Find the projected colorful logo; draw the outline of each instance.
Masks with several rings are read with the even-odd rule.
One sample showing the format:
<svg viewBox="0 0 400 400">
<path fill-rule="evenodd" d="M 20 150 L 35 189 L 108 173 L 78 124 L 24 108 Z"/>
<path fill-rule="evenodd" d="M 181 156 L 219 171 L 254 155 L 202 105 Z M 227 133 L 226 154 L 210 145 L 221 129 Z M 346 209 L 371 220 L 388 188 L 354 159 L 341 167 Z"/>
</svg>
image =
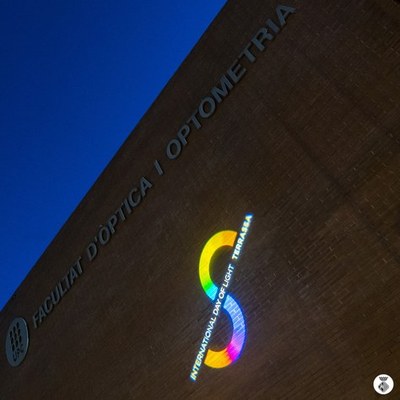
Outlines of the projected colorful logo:
<svg viewBox="0 0 400 400">
<path fill-rule="evenodd" d="M 202 287 L 208 297 L 214 303 L 212 314 L 207 326 L 202 342 L 191 371 L 190 377 L 193 381 L 197 380 L 199 371 L 204 359 L 204 364 L 212 368 L 223 368 L 231 364 L 239 358 L 245 342 L 246 332 L 246 327 L 244 315 L 238 303 L 228 291 L 238 259 L 240 255 L 253 218 L 253 214 L 247 214 L 243 222 L 240 233 L 228 230 L 222 231 L 215 234 L 211 237 L 205 245 L 200 256 L 199 267 L 199 276 Z M 218 352 L 208 348 L 208 345 L 220 314 L 221 308 L 226 312 L 230 319 L 232 326 L 232 336 L 230 341 L 226 347 Z M 219 288 L 213 281 L 210 273 L 213 256 L 221 249 L 229 247 L 233 249 L 223 282 Z"/>
</svg>

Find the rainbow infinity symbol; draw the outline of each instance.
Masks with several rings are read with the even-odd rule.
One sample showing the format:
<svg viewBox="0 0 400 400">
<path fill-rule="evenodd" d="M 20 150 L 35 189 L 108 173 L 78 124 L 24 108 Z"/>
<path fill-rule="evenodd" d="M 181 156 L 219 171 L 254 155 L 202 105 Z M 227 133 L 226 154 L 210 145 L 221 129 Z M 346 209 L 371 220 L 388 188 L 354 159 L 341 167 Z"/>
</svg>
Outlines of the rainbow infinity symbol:
<svg viewBox="0 0 400 400">
<path fill-rule="evenodd" d="M 222 351 L 214 351 L 208 348 L 204 362 L 210 368 L 223 368 L 231 364 L 239 357 L 244 345 L 246 333 L 246 327 L 244 317 L 241 308 L 231 295 L 227 293 L 223 308 L 227 313 L 231 320 L 233 327 L 233 331 L 231 340 L 227 346 Z M 229 247 L 233 248 L 237 237 L 237 232 L 228 230 L 217 233 L 210 238 L 204 247 L 201 254 L 199 264 L 199 275 L 201 284 L 207 296 L 214 302 L 217 298 L 218 292 L 218 288 L 212 280 L 210 274 L 210 270 L 211 260 L 217 251 L 224 247 Z"/>
</svg>

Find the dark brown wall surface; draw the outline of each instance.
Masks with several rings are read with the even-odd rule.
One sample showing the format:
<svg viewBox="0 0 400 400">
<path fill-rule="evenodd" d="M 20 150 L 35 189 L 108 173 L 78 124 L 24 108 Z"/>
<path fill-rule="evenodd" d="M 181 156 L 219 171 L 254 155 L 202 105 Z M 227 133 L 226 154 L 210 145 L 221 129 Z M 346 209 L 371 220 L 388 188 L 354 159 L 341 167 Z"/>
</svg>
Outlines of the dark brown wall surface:
<svg viewBox="0 0 400 400">
<path fill-rule="evenodd" d="M 398 385 L 386 398 L 400 398 L 400 129 L 400 5 L 392 0 L 285 0 L 282 4 L 296 6 L 296 13 L 254 64 L 243 62 L 248 72 L 200 130 L 191 132 L 188 143 L 178 160 L 168 161 L 163 149 L 268 18 L 275 17 L 275 0 L 230 0 L 177 72 L 1 313 L 0 337 L 4 337 L 12 318 L 22 315 L 29 323 L 31 341 L 28 356 L 18 368 L 9 367 L 3 350 L 0 354 L 0 398 L 5 400 L 156 399 L 378 399 L 371 382 L 378 373 L 389 373 Z M 239 229 L 245 212 L 254 212 L 254 222 L 230 289 L 244 311 L 247 327 L 247 341 L 241 357 L 234 365 L 218 370 L 203 366 L 196 384 L 188 378 L 212 308 L 198 281 L 198 263 L 201 250 L 211 235 L 223 229 Z M 107 221 L 143 174 L 154 183 L 144 201 L 125 222 L 118 224 L 116 233 L 92 263 L 83 257 L 84 274 L 38 329 L 33 329 L 31 317 L 67 269 L 83 253 L 101 225 Z M 224 315 L 212 342 L 223 346 L 230 337 L 230 326 Z M 165 167 L 165 176 L 159 177 L 151 164 L 158 158 Z M 224 265 L 215 266 L 213 277 L 220 275 Z"/>
</svg>

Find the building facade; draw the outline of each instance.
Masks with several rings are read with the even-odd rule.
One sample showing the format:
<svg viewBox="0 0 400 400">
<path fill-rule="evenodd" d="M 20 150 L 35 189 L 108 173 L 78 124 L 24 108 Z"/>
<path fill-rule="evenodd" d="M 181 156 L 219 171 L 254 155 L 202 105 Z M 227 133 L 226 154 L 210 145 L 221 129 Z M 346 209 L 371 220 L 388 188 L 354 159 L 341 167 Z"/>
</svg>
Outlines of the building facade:
<svg viewBox="0 0 400 400">
<path fill-rule="evenodd" d="M 0 356 L 0 397 L 8 400 L 135 399 L 378 399 L 373 386 L 374 378 L 387 373 L 396 383 L 387 398 L 400 397 L 400 321 L 398 316 L 400 288 L 400 4 L 392 0 L 365 0 L 322 2 L 311 0 L 231 0 L 225 6 L 29 274 L 1 313 L 0 332 L 5 344 Z M 382 376 L 381 394 L 391 390 L 391 383 Z"/>
</svg>

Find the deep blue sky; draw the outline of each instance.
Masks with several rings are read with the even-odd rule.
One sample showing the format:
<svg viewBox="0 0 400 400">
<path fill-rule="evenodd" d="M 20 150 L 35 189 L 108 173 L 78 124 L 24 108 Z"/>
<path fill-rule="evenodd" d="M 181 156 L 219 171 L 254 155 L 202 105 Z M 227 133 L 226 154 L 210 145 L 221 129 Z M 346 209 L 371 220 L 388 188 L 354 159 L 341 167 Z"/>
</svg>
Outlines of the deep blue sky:
<svg viewBox="0 0 400 400">
<path fill-rule="evenodd" d="M 0 310 L 8 300 L 142 116 L 154 100 L 224 4 L 224 0 L 115 1 L 3 0 L 0 4 L 0 218 Z"/>
</svg>

